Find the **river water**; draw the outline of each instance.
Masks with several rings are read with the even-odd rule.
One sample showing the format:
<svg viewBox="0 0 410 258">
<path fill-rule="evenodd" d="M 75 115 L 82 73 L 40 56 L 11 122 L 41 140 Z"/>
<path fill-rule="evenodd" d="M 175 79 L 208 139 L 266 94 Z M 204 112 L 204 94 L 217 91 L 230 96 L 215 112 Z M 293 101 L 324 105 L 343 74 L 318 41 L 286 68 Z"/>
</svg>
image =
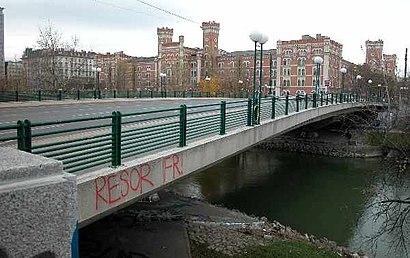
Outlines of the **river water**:
<svg viewBox="0 0 410 258">
<path fill-rule="evenodd" d="M 354 251 L 361 250 L 373 257 L 406 257 L 403 251 L 398 250 L 388 241 L 393 239 L 392 234 L 381 238 L 373 249 L 366 240 L 379 229 L 384 219 L 373 220 L 369 214 L 374 214 L 377 208 L 370 205 L 376 200 L 375 194 L 384 191 L 391 193 L 409 194 L 408 188 L 390 185 L 386 187 L 386 180 L 381 180 L 380 174 L 385 172 L 379 159 L 343 159 L 295 153 L 286 153 L 255 148 L 228 159 L 204 171 L 198 173 L 172 186 L 173 190 L 185 195 L 203 199 L 214 204 L 219 204 L 232 209 L 237 209 L 246 213 L 266 217 L 271 221 L 276 220 L 303 233 L 307 232 L 318 237 L 325 237 Z"/>
</svg>

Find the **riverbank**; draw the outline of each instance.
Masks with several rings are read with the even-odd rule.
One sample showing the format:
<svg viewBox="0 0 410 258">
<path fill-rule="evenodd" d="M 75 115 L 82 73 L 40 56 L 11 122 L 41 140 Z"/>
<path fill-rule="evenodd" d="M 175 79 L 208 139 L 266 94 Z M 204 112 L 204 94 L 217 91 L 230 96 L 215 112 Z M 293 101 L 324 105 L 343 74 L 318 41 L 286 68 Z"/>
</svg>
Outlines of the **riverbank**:
<svg viewBox="0 0 410 258">
<path fill-rule="evenodd" d="M 210 204 L 200 200 L 182 196 L 168 191 L 162 191 L 159 200 L 152 202 L 140 202 L 87 227 L 80 231 L 80 247 L 81 257 L 191 257 L 195 258 L 220 257 L 284 257 L 280 255 L 284 252 L 290 257 L 308 257 L 307 254 L 315 254 L 310 257 L 365 257 L 350 252 L 345 248 L 339 246 L 335 243 L 324 238 L 320 239 L 314 236 L 300 233 L 275 221 L 271 222 L 266 219 L 247 215 L 239 211 L 231 210 Z M 261 256 L 259 252 L 267 252 L 273 255 Z"/>
<path fill-rule="evenodd" d="M 341 134 L 340 132 L 323 131 L 308 133 L 296 130 L 296 131 L 266 141 L 258 145 L 258 148 L 291 152 L 306 153 L 310 154 L 341 158 L 370 158 L 381 157 L 384 155 L 382 146 L 369 145 L 367 142 L 367 132 L 358 130 L 352 130 L 345 134 Z"/>
</svg>

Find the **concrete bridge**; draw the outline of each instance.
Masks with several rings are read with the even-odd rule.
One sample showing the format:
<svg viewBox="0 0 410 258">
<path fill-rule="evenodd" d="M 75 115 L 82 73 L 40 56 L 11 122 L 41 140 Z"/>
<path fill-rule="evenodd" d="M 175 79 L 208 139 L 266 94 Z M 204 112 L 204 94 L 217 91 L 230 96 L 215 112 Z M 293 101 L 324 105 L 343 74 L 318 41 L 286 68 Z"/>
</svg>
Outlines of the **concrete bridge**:
<svg viewBox="0 0 410 258">
<path fill-rule="evenodd" d="M 325 106 L 318 108 L 313 108 L 277 118 L 263 121 L 258 125 L 250 127 L 245 126 L 228 132 L 224 134 L 210 137 L 193 142 L 184 147 L 176 147 L 127 162 L 116 168 L 106 168 L 96 171 L 79 175 L 77 179 L 78 191 L 79 225 L 83 226 L 130 204 L 147 194 L 154 192 L 170 183 L 174 182 L 192 173 L 203 170 L 224 159 L 250 148 L 267 139 L 308 124 L 339 115 L 362 110 L 367 107 L 364 103 L 356 102 Z"/>
<path fill-rule="evenodd" d="M 118 167 L 108 167 L 93 171 L 76 175 L 64 173 L 61 162 L 6 148 L 0 148 L 0 152 L 8 155 L 0 155 L 1 166 L 0 177 L 4 179 L 0 187 L 0 205 L 7 208 L 0 211 L 0 217 L 5 218 L 0 226 L 11 235 L 24 236 L 21 232 L 28 228 L 24 225 L 28 221 L 16 219 L 16 211 L 12 209 L 13 196 L 23 195 L 20 206 L 41 206 L 41 212 L 35 208 L 25 211 L 21 211 L 20 218 L 34 219 L 45 211 L 55 213 L 58 218 L 48 216 L 58 231 L 65 231 L 66 235 L 71 236 L 71 248 L 76 249 L 76 220 L 80 228 L 88 224 L 131 204 L 139 199 L 191 174 L 205 169 L 220 161 L 238 153 L 242 152 L 263 141 L 305 125 L 323 120 L 335 116 L 365 110 L 371 104 L 364 102 L 349 102 L 310 108 L 271 119 L 262 120 L 259 125 L 239 127 L 229 131 L 222 135 L 216 135 L 196 140 L 183 147 L 174 147 L 124 162 Z M 20 246 L 16 247 L 9 241 L 0 238 L 0 252 L 4 245 L 6 250 L 19 250 Z M 67 254 L 68 246 L 60 247 L 61 250 L 50 250 L 56 254 Z M 51 202 L 47 203 L 48 197 L 44 200 L 44 191 L 61 199 L 60 201 L 51 197 Z M 8 219 L 22 224 L 11 228 Z M 17 180 L 12 176 L 13 172 L 17 175 Z M 31 253 L 40 253 L 37 249 Z M 35 188 L 34 194 L 29 192 Z M 39 203 L 39 199 L 46 201 Z M 72 203 L 76 199 L 77 205 Z"/>
</svg>

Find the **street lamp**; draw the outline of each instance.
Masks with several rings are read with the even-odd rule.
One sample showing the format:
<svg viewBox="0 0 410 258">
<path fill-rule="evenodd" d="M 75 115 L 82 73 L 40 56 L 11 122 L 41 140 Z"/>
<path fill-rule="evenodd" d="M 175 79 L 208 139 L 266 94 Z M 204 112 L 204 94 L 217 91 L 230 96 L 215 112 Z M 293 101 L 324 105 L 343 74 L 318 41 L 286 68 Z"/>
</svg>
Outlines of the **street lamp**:
<svg viewBox="0 0 410 258">
<path fill-rule="evenodd" d="M 370 79 L 366 82 L 368 82 L 368 94 L 371 99 L 371 86 L 373 81 Z"/>
<path fill-rule="evenodd" d="M 257 31 L 252 31 L 249 37 L 254 43 L 254 71 L 253 82 L 252 101 L 252 111 L 254 110 L 255 106 L 256 102 L 255 104 L 256 81 L 256 67 L 257 49 L 257 43 L 261 40 L 263 36 L 261 32 Z M 254 115 L 252 115 L 251 124 L 252 126 L 254 123 Z"/>
<path fill-rule="evenodd" d="M 210 92 L 210 87 L 209 89 L 210 84 L 209 86 L 211 78 L 208 76 L 206 76 L 205 79 L 207 86 L 207 87 Z"/>
<path fill-rule="evenodd" d="M 242 90 L 240 90 L 244 88 L 242 88 L 243 82 L 242 80 L 238 80 L 238 85 L 239 87 L 238 88 L 240 91 L 242 95 Z"/>
<path fill-rule="evenodd" d="M 315 84 L 314 99 L 314 107 L 317 107 L 317 97 L 319 93 L 320 74 L 320 67 L 323 62 L 323 58 L 319 56 L 315 56 L 317 57 L 314 57 L 314 62 L 316 66 L 315 80 Z"/>
<path fill-rule="evenodd" d="M 360 82 L 362 78 L 362 76 L 361 75 L 357 75 L 356 78 L 357 84 L 356 88 L 357 86 L 357 92 L 360 96 L 361 93 Z"/>
<path fill-rule="evenodd" d="M 165 93 L 165 98 L 166 96 L 166 90 L 164 82 L 166 75 L 165 73 L 160 73 L 161 83 L 161 94 L 162 96 L 164 91 Z"/>
<path fill-rule="evenodd" d="M 345 74 L 347 73 L 347 69 L 344 67 L 343 66 L 340 70 L 342 76 L 341 87 L 341 91 L 343 94 L 344 90 L 344 82 Z"/>
<path fill-rule="evenodd" d="M 260 60 L 260 75 L 259 86 L 258 105 L 258 115 L 257 124 L 260 124 L 260 117 L 261 103 L 262 91 L 263 73 L 263 44 L 265 44 L 268 40 L 269 39 L 268 36 L 263 34 L 262 37 L 259 42 L 260 44 L 261 51 Z"/>
<path fill-rule="evenodd" d="M 347 69 L 344 67 L 343 66 L 340 70 L 341 76 L 342 74 L 341 83 L 341 87 L 340 98 L 340 102 L 342 102 L 342 100 L 345 100 L 344 92 L 344 88 L 345 74 L 347 73 Z"/>
<path fill-rule="evenodd" d="M 101 68 L 99 67 L 92 67 L 92 70 L 96 72 L 96 90 L 98 90 L 98 96 L 99 100 L 101 98 L 100 87 L 100 76 Z M 96 96 L 95 97 L 96 99 Z"/>
</svg>

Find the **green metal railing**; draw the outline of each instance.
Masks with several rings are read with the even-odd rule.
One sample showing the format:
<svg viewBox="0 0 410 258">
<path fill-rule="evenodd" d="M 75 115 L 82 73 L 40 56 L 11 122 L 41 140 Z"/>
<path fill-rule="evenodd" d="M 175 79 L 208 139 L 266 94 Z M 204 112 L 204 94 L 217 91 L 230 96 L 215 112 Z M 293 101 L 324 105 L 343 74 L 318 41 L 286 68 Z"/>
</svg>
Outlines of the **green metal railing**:
<svg viewBox="0 0 410 258">
<path fill-rule="evenodd" d="M 110 98 L 208 98 L 213 97 L 220 98 L 218 97 L 227 98 L 245 98 L 249 97 L 249 93 L 243 92 L 234 93 L 214 92 L 181 91 L 153 91 L 145 90 L 147 91 L 124 90 L 37 90 L 23 91 L 0 91 L 0 102 L 9 102 L 13 101 L 17 102 L 32 101 L 57 100 L 55 101 L 68 100 L 99 99 Z"/>
<path fill-rule="evenodd" d="M 16 145 L 18 149 L 62 161 L 65 170 L 71 173 L 103 166 L 120 166 L 125 159 L 168 147 L 185 147 L 187 143 L 200 138 L 215 135 L 222 135 L 237 128 L 249 125 L 252 118 L 252 98 L 232 101 L 223 101 L 216 103 L 188 106 L 184 105 L 174 108 L 153 110 L 141 112 L 123 113 L 115 111 L 110 115 L 69 119 L 58 121 L 32 122 L 28 120 L 18 121 L 16 125 L 0 126 L 0 142 Z M 316 97 L 308 96 L 290 97 L 265 97 L 261 99 L 260 121 L 266 121 L 308 109 L 334 104 L 342 102 L 369 101 L 353 94 L 330 94 Z"/>
</svg>

